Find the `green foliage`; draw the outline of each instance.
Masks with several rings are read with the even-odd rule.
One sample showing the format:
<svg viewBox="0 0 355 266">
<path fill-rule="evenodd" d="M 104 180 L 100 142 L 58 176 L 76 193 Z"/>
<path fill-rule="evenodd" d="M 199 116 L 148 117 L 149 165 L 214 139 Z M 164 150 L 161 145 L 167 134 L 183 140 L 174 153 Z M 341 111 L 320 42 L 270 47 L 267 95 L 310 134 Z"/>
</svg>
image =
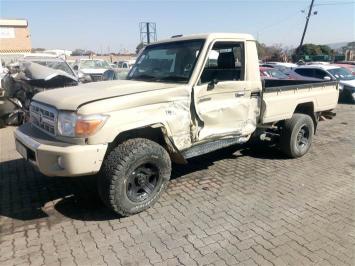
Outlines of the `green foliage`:
<svg viewBox="0 0 355 266">
<path fill-rule="evenodd" d="M 301 47 L 297 48 L 292 56 L 292 57 L 294 61 L 298 61 L 299 59 L 304 58 L 318 56 L 329 56 L 333 55 L 333 51 L 329 46 L 325 45 L 307 44 L 305 44 Z"/>
</svg>

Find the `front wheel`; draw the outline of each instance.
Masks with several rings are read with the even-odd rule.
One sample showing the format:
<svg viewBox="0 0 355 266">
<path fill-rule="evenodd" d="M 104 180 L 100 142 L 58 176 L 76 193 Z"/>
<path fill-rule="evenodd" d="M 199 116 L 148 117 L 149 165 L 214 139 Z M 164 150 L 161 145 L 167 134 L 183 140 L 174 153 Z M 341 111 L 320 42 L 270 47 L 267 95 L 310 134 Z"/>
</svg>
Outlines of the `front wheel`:
<svg viewBox="0 0 355 266">
<path fill-rule="evenodd" d="M 308 151 L 310 149 L 314 133 L 314 124 L 312 119 L 310 116 L 305 114 L 295 113 L 291 119 L 285 121 L 284 127 L 282 129 L 280 139 L 280 147 L 283 152 L 287 155 L 292 158 L 297 158 L 305 155 Z"/>
<path fill-rule="evenodd" d="M 104 161 L 98 180 L 99 195 L 105 204 L 116 213 L 124 216 L 128 216 L 142 211 L 152 206 L 159 198 L 165 189 L 170 178 L 171 170 L 171 163 L 170 158 L 166 150 L 158 144 L 150 140 L 141 138 L 136 138 L 124 142 L 116 147 L 108 156 Z"/>
</svg>

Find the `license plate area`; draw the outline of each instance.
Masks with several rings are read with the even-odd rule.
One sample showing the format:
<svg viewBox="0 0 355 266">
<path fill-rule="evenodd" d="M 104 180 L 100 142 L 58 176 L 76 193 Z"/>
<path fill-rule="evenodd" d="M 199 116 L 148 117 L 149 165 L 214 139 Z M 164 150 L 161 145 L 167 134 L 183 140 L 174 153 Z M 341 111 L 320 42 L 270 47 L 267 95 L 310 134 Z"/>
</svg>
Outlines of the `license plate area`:
<svg viewBox="0 0 355 266">
<path fill-rule="evenodd" d="M 16 149 L 19 154 L 25 159 L 27 160 L 28 158 L 28 150 L 23 144 L 16 140 L 15 145 L 16 143 Z"/>
</svg>

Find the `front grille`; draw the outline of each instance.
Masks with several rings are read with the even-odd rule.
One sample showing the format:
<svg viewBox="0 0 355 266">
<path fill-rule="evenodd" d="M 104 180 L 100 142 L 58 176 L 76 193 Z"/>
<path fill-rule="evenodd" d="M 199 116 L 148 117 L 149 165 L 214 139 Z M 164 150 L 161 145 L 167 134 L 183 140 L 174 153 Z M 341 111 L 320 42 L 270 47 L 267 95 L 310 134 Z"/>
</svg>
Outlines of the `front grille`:
<svg viewBox="0 0 355 266">
<path fill-rule="evenodd" d="M 96 81 L 102 81 L 103 79 L 103 75 L 101 74 L 92 74 L 90 75 L 92 80 L 93 81 L 95 82 Z"/>
<path fill-rule="evenodd" d="M 56 135 L 57 111 L 55 108 L 44 105 L 36 102 L 32 102 L 30 108 L 30 116 L 32 125 L 33 125 L 45 132 L 50 134 L 51 135 Z"/>
</svg>

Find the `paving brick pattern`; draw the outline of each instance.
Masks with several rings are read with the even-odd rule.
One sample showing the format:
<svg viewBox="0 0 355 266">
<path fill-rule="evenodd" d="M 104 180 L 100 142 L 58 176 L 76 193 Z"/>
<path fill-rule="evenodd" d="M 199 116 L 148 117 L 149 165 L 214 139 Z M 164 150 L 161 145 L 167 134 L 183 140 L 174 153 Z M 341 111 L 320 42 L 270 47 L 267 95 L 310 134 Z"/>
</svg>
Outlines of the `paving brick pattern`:
<svg viewBox="0 0 355 266">
<path fill-rule="evenodd" d="M 187 166 L 175 166 L 170 186 L 157 204 L 146 212 L 127 218 L 119 218 L 103 207 L 97 196 L 94 178 L 49 178 L 40 174 L 20 158 L 14 149 L 13 128 L 0 129 L 0 265 L 355 265 L 355 126 L 354 105 L 340 105 L 337 110 L 338 115 L 334 120 L 322 122 L 309 154 L 299 159 L 291 160 L 284 157 L 274 148 L 246 148 L 235 151 L 228 149 L 195 159 Z"/>
</svg>

